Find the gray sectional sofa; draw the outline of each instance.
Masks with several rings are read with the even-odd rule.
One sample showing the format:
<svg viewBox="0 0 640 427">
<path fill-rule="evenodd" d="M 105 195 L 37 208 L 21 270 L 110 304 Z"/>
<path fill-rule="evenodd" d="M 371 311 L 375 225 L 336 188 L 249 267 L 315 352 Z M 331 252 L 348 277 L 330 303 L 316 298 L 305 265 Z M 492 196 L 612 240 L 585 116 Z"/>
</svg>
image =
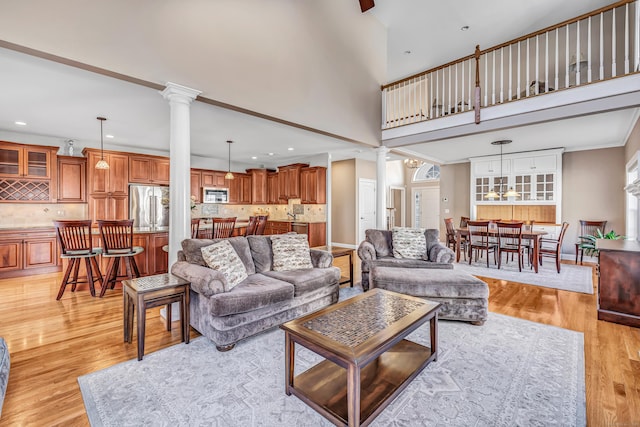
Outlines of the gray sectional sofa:
<svg viewBox="0 0 640 427">
<path fill-rule="evenodd" d="M 369 289 L 369 277 L 371 270 L 374 266 L 389 267 L 416 268 L 447 269 L 453 269 L 453 262 L 455 258 L 455 253 L 444 245 L 439 240 L 439 230 L 435 229 L 425 229 L 426 246 L 425 251 L 426 259 L 416 259 L 398 258 L 394 257 L 393 246 L 392 231 L 388 230 L 369 229 L 365 231 L 365 239 L 359 246 L 357 251 L 358 255 L 361 260 L 362 282 L 361 280 L 362 287 L 365 291 Z"/>
<path fill-rule="evenodd" d="M 1 416 L 4 399 L 8 382 L 10 365 L 10 357 L 7 344 L 4 338 L 0 337 L 0 416 Z"/>
<path fill-rule="evenodd" d="M 182 250 L 178 254 L 178 261 L 170 268 L 173 274 L 191 282 L 190 323 L 194 328 L 214 342 L 220 351 L 230 350 L 240 340 L 285 322 L 336 303 L 338 299 L 340 270 L 332 266 L 333 256 L 328 252 L 311 249 L 310 254 L 314 268 L 288 271 L 272 271 L 273 255 L 270 236 L 247 236 L 228 239 L 243 263 L 248 277 L 226 293 L 226 277 L 219 271 L 209 268 L 202 257 L 201 248 L 212 244 L 218 240 L 200 239 L 187 239 L 182 242 Z"/>
</svg>

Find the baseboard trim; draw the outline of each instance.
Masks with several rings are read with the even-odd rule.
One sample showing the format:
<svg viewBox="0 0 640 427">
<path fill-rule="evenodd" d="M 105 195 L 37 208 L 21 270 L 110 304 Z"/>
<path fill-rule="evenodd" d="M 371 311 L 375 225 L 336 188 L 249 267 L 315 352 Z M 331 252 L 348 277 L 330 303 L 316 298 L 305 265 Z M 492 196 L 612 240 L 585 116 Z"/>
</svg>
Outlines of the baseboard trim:
<svg viewBox="0 0 640 427">
<path fill-rule="evenodd" d="M 358 245 L 349 244 L 336 242 L 331 242 L 331 246 L 343 247 L 347 248 L 354 249 L 354 250 L 358 248 Z"/>
</svg>

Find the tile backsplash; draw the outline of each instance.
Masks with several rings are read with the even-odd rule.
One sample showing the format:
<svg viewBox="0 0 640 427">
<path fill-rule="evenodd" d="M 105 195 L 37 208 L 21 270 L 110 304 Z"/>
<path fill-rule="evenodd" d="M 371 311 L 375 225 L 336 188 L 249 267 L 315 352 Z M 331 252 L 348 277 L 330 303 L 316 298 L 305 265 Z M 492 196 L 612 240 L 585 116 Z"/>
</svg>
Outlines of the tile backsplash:
<svg viewBox="0 0 640 427">
<path fill-rule="evenodd" d="M 203 217 L 217 216 L 222 217 L 231 217 L 235 216 L 239 219 L 247 219 L 252 215 L 262 215 L 267 214 L 271 220 L 291 220 L 287 213 L 296 214 L 296 220 L 310 222 L 322 222 L 326 221 L 326 204 L 315 205 L 307 204 L 301 204 L 299 199 L 291 199 L 287 205 L 239 205 L 217 204 L 196 204 L 196 206 L 192 211 L 192 217 L 196 218 Z"/>
<path fill-rule="evenodd" d="M 42 227 L 53 226 L 52 220 L 65 219 L 86 219 L 88 216 L 88 204 L 57 204 L 45 203 L 41 204 L 23 203 L 4 203 L 0 205 L 0 215 L 2 218 L 0 228 Z"/>
</svg>

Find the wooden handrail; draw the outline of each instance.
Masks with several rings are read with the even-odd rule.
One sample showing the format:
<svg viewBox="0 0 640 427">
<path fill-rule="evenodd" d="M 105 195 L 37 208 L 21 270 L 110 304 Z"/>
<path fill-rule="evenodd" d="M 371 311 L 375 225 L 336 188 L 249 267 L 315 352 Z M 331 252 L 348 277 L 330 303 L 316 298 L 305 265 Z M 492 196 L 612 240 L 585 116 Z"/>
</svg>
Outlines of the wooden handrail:
<svg viewBox="0 0 640 427">
<path fill-rule="evenodd" d="M 458 63 L 474 58 L 474 54 L 472 54 L 458 59 L 439 66 L 410 76 L 394 82 L 381 86 L 381 91 L 389 87 L 414 79 L 423 75 L 428 74 Z"/>
</svg>

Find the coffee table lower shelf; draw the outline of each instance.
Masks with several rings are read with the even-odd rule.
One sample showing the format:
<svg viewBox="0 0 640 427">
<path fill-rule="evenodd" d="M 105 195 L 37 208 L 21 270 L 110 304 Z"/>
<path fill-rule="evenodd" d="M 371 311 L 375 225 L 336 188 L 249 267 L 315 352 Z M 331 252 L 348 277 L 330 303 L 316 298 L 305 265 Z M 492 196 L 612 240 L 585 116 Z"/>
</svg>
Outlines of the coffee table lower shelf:
<svg viewBox="0 0 640 427">
<path fill-rule="evenodd" d="M 366 425 L 374 419 L 436 356 L 430 348 L 404 339 L 362 368 L 360 372 L 361 387 L 360 394 L 360 415 L 361 425 Z M 299 375 L 294 377 L 293 386 L 289 388 L 290 392 L 298 397 L 321 414 L 338 424 L 348 425 L 347 388 L 347 370 L 326 359 Z"/>
</svg>

